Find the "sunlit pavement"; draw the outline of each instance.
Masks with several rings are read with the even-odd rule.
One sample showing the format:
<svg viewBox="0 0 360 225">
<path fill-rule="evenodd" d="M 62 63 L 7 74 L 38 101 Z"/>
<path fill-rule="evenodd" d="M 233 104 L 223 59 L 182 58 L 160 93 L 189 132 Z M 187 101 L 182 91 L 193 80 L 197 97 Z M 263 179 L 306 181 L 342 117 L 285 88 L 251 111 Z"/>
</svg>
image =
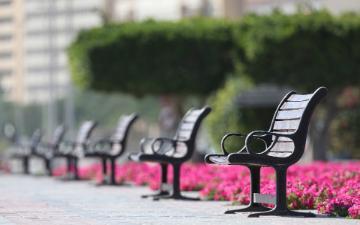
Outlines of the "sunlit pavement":
<svg viewBox="0 0 360 225">
<path fill-rule="evenodd" d="M 225 210 L 238 208 L 227 202 L 220 202 L 206 201 L 192 202 L 168 200 L 154 201 L 147 199 L 141 199 L 140 195 L 151 192 L 147 187 L 122 186 L 112 187 L 97 187 L 93 183 L 84 181 L 77 182 L 61 181 L 52 178 L 16 175 L 1 175 L 0 177 L 0 225 L 11 224 L 27 224 L 31 225 L 50 224 L 135 224 L 174 224 L 179 225 L 183 224 L 190 225 L 204 224 L 208 225 L 217 224 L 272 224 L 276 225 L 289 224 L 322 224 L 326 225 L 337 224 L 359 224 L 358 220 L 325 217 L 321 216 L 317 218 L 281 218 L 277 217 L 257 218 L 247 218 L 246 214 L 224 215 Z"/>
</svg>

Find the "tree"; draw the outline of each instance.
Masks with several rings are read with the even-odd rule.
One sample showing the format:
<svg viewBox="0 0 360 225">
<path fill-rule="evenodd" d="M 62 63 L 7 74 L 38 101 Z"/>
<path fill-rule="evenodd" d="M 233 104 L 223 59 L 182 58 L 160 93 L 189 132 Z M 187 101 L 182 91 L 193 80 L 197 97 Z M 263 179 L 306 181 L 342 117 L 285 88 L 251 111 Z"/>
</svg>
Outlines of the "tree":
<svg viewBox="0 0 360 225">
<path fill-rule="evenodd" d="M 181 108 L 182 100 L 188 96 L 206 96 L 223 84 L 226 74 L 233 70 L 233 52 L 234 48 L 232 34 L 232 24 L 222 20 L 194 19 L 175 22 L 161 22 L 149 21 L 137 23 L 112 24 L 82 32 L 69 49 L 69 54 L 72 76 L 75 82 L 80 86 L 98 91 L 127 93 L 136 96 L 152 95 L 163 96 L 162 106 L 175 109 L 174 111 L 181 115 Z"/>
</svg>

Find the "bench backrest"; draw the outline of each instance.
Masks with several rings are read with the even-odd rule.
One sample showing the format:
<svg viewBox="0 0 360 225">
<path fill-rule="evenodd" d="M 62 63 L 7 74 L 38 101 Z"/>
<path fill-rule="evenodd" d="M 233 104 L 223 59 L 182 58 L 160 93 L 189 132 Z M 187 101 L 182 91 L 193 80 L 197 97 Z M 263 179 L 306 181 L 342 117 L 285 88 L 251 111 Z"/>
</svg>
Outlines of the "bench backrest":
<svg viewBox="0 0 360 225">
<path fill-rule="evenodd" d="M 96 122 L 92 121 L 86 121 L 82 123 L 79 129 L 78 134 L 76 140 L 76 144 L 81 145 L 86 144 L 93 130 L 96 126 Z"/>
<path fill-rule="evenodd" d="M 112 146 L 111 153 L 114 155 L 120 155 L 125 148 L 126 148 L 127 141 L 127 137 L 129 133 L 131 127 L 137 119 L 138 118 L 137 114 L 134 113 L 129 115 L 124 115 L 119 118 L 116 129 L 113 135 L 111 136 L 110 141 L 112 142 Z"/>
<path fill-rule="evenodd" d="M 179 155 L 183 155 L 183 157 L 187 158 L 191 157 L 193 153 L 195 148 L 195 144 L 196 136 L 201 124 L 202 120 L 210 113 L 211 109 L 211 108 L 207 106 L 200 109 L 190 109 L 184 116 L 180 122 L 176 133 L 174 139 L 177 140 L 181 141 L 186 143 L 186 146 L 177 146 L 177 151 Z"/>
<path fill-rule="evenodd" d="M 35 151 L 41 140 L 42 136 L 41 130 L 40 129 L 36 129 L 33 133 L 30 139 L 30 149 L 32 152 Z"/>
<path fill-rule="evenodd" d="M 2 131 L 5 138 L 9 141 L 14 144 L 18 144 L 18 137 L 16 128 L 14 124 L 10 122 L 8 122 L 4 124 L 2 128 L 3 129 Z"/>
<path fill-rule="evenodd" d="M 327 93 L 327 89 L 325 87 L 321 87 L 311 94 L 298 94 L 295 92 L 289 92 L 283 99 L 277 108 L 275 113 L 269 130 L 273 132 L 292 135 L 291 139 L 285 137 L 281 137 L 274 142 L 271 150 L 267 154 L 271 156 L 283 158 L 290 156 L 290 155 L 298 160 L 300 159 L 304 151 L 308 129 L 311 117 L 316 106 Z"/>
<path fill-rule="evenodd" d="M 59 146 L 59 145 L 63 139 L 66 129 L 64 129 L 66 128 L 62 125 L 59 126 L 55 128 L 57 129 L 55 129 L 50 143 L 55 147 Z"/>
</svg>

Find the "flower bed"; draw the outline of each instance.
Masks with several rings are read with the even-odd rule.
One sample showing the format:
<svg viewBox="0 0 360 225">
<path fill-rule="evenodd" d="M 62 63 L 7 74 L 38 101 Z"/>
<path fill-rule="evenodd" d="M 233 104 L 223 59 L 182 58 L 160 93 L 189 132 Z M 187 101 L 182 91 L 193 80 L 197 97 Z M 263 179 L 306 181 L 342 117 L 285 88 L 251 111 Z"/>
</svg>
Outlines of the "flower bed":
<svg viewBox="0 0 360 225">
<path fill-rule="evenodd" d="M 336 163 L 324 163 L 318 162 L 306 165 L 295 165 L 290 167 L 288 171 L 287 194 L 289 207 L 293 209 L 316 209 L 321 213 L 335 216 L 348 217 L 360 219 L 360 162 Z M 242 204 L 249 204 L 249 191 L 250 185 L 249 172 L 245 167 L 237 166 L 216 166 L 201 164 L 187 164 L 183 166 L 181 176 L 181 189 L 185 191 L 199 191 L 202 198 L 210 200 L 227 200 Z M 127 163 L 116 167 L 117 173 L 116 181 L 121 182 L 129 182 L 139 185 L 148 185 L 154 190 L 159 188 L 160 172 L 159 167 L 155 164 L 147 164 Z M 275 175 L 273 169 L 264 167 L 261 171 L 261 193 L 268 194 L 275 194 Z M 91 177 L 101 180 L 101 165 L 97 164 L 80 170 L 80 175 L 86 177 Z M 172 172 L 170 167 L 169 176 L 170 183 L 172 179 Z"/>
</svg>

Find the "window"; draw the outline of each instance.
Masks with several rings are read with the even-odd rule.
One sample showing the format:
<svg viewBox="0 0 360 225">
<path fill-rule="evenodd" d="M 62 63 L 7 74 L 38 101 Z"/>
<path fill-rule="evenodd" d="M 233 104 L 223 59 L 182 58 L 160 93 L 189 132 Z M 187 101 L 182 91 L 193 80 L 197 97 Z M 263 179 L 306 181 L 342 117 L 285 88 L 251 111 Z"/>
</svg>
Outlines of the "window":
<svg viewBox="0 0 360 225">
<path fill-rule="evenodd" d="M 11 4 L 11 0 L 0 0 L 0 6 L 10 5 Z"/>
<path fill-rule="evenodd" d="M 10 34 L 0 34 L 0 41 L 8 41 L 12 39 L 12 35 Z"/>
<path fill-rule="evenodd" d="M 0 23 L 8 23 L 12 22 L 12 17 L 8 16 L 3 16 L 5 17 L 0 17 Z"/>
<path fill-rule="evenodd" d="M 9 69 L 0 69 L 0 76 L 4 76 L 12 74 L 12 71 Z"/>
<path fill-rule="evenodd" d="M 4 52 L 0 52 L 0 59 L 9 58 L 13 57 L 12 56 L 12 52 L 8 51 Z"/>
</svg>

